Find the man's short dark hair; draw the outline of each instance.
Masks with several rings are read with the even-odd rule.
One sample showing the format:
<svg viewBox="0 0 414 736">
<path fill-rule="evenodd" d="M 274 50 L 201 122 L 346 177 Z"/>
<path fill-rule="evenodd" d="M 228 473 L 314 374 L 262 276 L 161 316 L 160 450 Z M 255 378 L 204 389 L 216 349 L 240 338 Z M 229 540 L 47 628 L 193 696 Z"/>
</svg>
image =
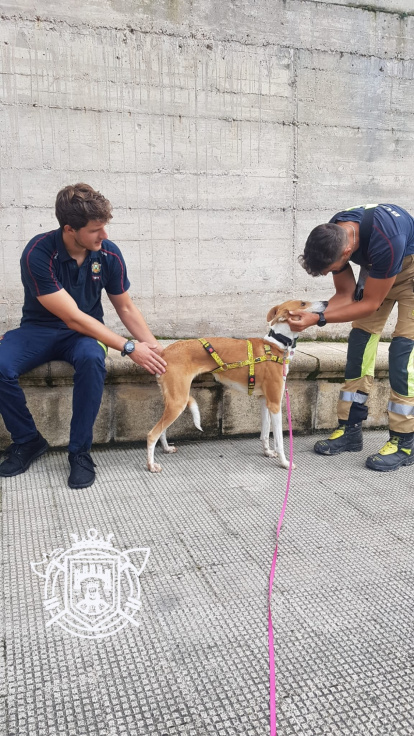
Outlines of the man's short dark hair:
<svg viewBox="0 0 414 736">
<path fill-rule="evenodd" d="M 303 255 L 299 256 L 299 261 L 308 274 L 315 276 L 321 275 L 324 270 L 330 266 L 341 257 L 347 242 L 347 235 L 345 230 L 338 225 L 333 223 L 328 223 L 317 226 L 313 229 L 307 239 Z"/>
<path fill-rule="evenodd" d="M 86 226 L 89 221 L 95 220 L 107 223 L 112 217 L 111 211 L 112 207 L 110 203 L 100 192 L 96 191 L 90 186 L 84 183 L 80 183 L 67 186 L 60 190 L 56 199 L 55 212 L 59 223 L 62 228 L 67 224 L 76 230 Z"/>
</svg>

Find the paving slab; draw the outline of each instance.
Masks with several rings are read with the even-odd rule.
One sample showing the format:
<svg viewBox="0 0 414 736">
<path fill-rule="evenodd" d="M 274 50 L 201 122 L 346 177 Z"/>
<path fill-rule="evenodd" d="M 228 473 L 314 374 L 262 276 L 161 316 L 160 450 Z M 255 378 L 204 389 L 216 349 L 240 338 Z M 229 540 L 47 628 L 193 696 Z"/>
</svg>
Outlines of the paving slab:
<svg viewBox="0 0 414 736">
<path fill-rule="evenodd" d="M 181 443 L 175 456 L 156 453 L 164 471 L 154 476 L 146 471 L 144 447 L 111 447 L 93 451 L 99 477 L 92 488 L 74 492 L 67 487 L 67 454 L 54 450 L 38 461 L 24 475 L 2 481 L 2 554 L 4 627 L 3 690 L 3 734 L 13 736 L 266 736 L 268 729 L 267 587 L 278 519 L 288 475 L 273 459 L 262 457 L 258 438 L 227 438 L 222 440 Z M 406 736 L 414 734 L 413 703 L 414 669 L 414 468 L 383 475 L 364 468 L 364 458 L 384 444 L 386 432 L 366 432 L 364 452 L 325 458 L 313 454 L 312 447 L 319 435 L 294 438 L 295 462 L 288 507 L 281 535 L 272 606 L 275 632 L 279 736 L 350 736 Z M 70 534 L 84 535 L 92 527 L 105 537 L 111 532 L 117 550 L 148 546 L 152 552 L 141 576 L 141 608 L 138 613 L 139 627 L 131 623 L 110 637 L 99 639 L 78 638 L 56 624 L 47 626 L 50 616 L 43 603 L 43 582 L 29 566 L 57 548 L 68 550 L 74 542 Z"/>
</svg>

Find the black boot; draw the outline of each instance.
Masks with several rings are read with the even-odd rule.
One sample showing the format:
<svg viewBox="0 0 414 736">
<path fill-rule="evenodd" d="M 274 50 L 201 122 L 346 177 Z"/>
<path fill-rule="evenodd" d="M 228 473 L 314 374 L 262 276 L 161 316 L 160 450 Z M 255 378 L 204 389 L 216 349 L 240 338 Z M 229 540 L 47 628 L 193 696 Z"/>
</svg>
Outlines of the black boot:
<svg viewBox="0 0 414 736">
<path fill-rule="evenodd" d="M 335 455 L 344 452 L 354 452 L 361 451 L 363 446 L 362 431 L 362 422 L 350 425 L 341 422 L 328 439 L 316 442 L 314 446 L 314 451 L 319 454 L 326 455 Z"/>
<path fill-rule="evenodd" d="M 22 473 L 26 471 L 34 460 L 39 457 L 47 451 L 49 446 L 46 440 L 39 433 L 36 438 L 28 442 L 21 444 L 13 443 L 5 452 L 7 458 L 0 464 L 0 477 L 11 477 Z"/>
<path fill-rule="evenodd" d="M 366 461 L 366 466 L 371 469 L 385 472 L 395 470 L 402 466 L 408 466 L 414 464 L 414 433 L 394 433 L 390 432 L 390 439 L 379 451 L 379 452 L 368 457 Z"/>
</svg>

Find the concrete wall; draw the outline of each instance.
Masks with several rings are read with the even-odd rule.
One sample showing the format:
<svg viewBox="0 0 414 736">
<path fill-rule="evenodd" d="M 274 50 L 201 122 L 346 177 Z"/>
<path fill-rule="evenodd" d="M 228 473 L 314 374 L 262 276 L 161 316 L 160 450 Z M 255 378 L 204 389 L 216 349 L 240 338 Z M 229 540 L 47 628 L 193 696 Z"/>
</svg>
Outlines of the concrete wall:
<svg viewBox="0 0 414 736">
<path fill-rule="evenodd" d="M 233 0 L 75 0 L 65 4 L 57 0 L 0 1 L 0 212 L 1 236 L 0 319 L 4 329 L 18 325 L 22 295 L 19 273 L 19 255 L 29 237 L 55 226 L 52 204 L 59 187 L 82 179 L 103 191 L 116 208 L 109 235 L 120 245 L 128 262 L 132 295 L 156 334 L 164 336 L 263 334 L 267 308 L 289 296 L 330 296 L 331 278 L 312 280 L 296 263 L 309 230 L 338 209 L 366 202 L 391 201 L 414 210 L 413 150 L 414 128 L 414 13 L 411 0 L 370 0 L 369 6 L 362 0 Z M 331 326 L 330 336 L 346 334 L 348 326 Z M 121 329 L 108 309 L 108 325 Z"/>
</svg>

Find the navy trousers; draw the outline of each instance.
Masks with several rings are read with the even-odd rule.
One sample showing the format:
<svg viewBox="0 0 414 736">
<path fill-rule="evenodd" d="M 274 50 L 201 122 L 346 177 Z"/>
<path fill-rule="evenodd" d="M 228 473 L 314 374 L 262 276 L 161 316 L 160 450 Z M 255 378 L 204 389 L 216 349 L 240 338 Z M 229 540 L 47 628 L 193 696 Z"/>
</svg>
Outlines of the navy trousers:
<svg viewBox="0 0 414 736">
<path fill-rule="evenodd" d="M 13 442 L 19 444 L 32 440 L 37 436 L 37 430 L 32 416 L 27 407 L 24 393 L 19 384 L 18 376 L 44 363 L 54 360 L 61 360 L 70 363 L 75 368 L 73 396 L 73 410 L 70 431 L 69 452 L 76 453 L 89 450 L 92 443 L 93 426 L 101 403 L 106 372 L 105 365 L 106 349 L 95 339 L 71 330 L 64 325 L 57 327 L 46 327 L 29 324 L 7 332 L 0 341 L 0 411 L 7 429 L 10 433 Z"/>
</svg>

